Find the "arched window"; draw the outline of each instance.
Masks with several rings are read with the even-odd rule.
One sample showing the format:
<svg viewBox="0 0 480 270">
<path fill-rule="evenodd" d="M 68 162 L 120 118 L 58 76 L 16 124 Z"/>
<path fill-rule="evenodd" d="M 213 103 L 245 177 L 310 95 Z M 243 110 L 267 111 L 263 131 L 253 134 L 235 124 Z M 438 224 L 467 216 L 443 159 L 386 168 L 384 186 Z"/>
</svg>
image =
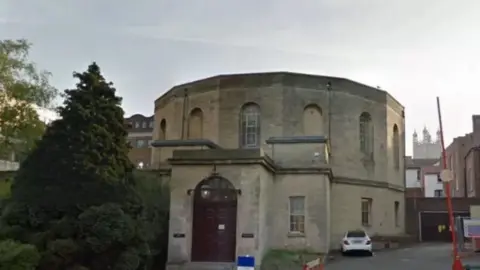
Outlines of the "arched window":
<svg viewBox="0 0 480 270">
<path fill-rule="evenodd" d="M 190 113 L 188 123 L 188 136 L 187 134 L 188 139 L 199 139 L 203 138 L 203 113 L 201 109 L 199 108 L 194 108 Z"/>
<path fill-rule="evenodd" d="M 373 159 L 373 144 L 374 140 L 373 135 L 373 126 L 372 119 L 370 114 L 366 112 L 364 112 L 360 115 L 359 122 L 359 134 L 360 146 L 360 150 L 367 158 L 372 159 Z"/>
<path fill-rule="evenodd" d="M 393 141 L 392 139 L 393 154 L 394 166 L 396 170 L 399 170 L 400 166 L 400 142 L 398 126 L 395 124 L 393 127 Z"/>
<path fill-rule="evenodd" d="M 158 140 L 166 140 L 166 132 L 167 124 L 165 119 L 162 119 L 160 123 L 160 126 L 158 134 Z"/>
<path fill-rule="evenodd" d="M 241 110 L 240 117 L 240 132 L 239 136 L 240 142 L 240 148 L 255 148 L 260 146 L 260 107 L 256 104 L 252 103 L 248 103 L 243 106 Z"/>
<path fill-rule="evenodd" d="M 303 125 L 304 135 L 324 135 L 322 111 L 320 107 L 314 104 L 310 104 L 304 108 L 303 117 Z"/>
</svg>

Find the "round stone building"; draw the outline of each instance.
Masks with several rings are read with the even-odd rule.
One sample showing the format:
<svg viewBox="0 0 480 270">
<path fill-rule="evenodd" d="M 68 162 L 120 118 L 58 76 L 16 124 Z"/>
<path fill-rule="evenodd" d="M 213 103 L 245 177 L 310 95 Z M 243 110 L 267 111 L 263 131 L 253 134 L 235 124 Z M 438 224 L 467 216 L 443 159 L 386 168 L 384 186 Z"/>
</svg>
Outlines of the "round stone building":
<svg viewBox="0 0 480 270">
<path fill-rule="evenodd" d="M 404 176 L 405 134 L 404 107 L 387 92 L 348 79 L 283 72 L 267 73 L 221 75 L 175 86 L 155 101 L 152 163 L 170 183 L 171 193 L 168 264 L 168 269 L 198 269 L 205 264 L 230 265 L 241 255 L 253 255 L 259 265 L 263 255 L 270 249 L 306 249 L 324 253 L 337 248 L 345 230 L 363 228 L 373 235 L 388 236 L 404 234 Z"/>
</svg>

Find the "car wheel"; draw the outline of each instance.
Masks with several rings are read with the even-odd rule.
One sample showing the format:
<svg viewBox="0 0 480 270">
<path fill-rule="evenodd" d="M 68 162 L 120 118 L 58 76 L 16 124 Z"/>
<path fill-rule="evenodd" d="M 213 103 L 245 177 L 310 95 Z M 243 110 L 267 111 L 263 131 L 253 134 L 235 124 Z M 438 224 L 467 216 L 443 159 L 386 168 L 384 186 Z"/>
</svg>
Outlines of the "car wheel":
<svg viewBox="0 0 480 270">
<path fill-rule="evenodd" d="M 370 253 L 369 251 L 367 255 L 370 257 L 374 255 L 372 250 L 371 252 L 370 250 Z"/>
</svg>

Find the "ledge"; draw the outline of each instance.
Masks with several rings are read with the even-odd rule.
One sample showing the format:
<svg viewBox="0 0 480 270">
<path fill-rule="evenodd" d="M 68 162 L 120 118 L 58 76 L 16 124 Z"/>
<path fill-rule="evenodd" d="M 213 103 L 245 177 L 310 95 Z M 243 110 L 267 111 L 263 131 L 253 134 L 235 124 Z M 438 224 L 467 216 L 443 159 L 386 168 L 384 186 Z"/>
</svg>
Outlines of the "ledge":
<svg viewBox="0 0 480 270">
<path fill-rule="evenodd" d="M 405 191 L 405 187 L 385 182 L 371 180 L 361 179 L 356 179 L 344 177 L 334 177 L 332 181 L 333 183 L 346 184 L 352 185 L 365 186 L 389 189 L 395 191 L 403 192 Z"/>
<path fill-rule="evenodd" d="M 324 136 L 289 136 L 285 137 L 271 137 L 265 141 L 268 144 L 307 144 L 312 143 L 310 144 L 319 143 L 327 143 L 328 139 Z"/>
<path fill-rule="evenodd" d="M 333 175 L 332 172 L 331 168 L 328 166 L 322 167 L 298 168 L 290 167 L 292 168 L 276 166 L 276 173 L 279 174 L 327 174 L 330 178 L 331 179 Z"/>
<path fill-rule="evenodd" d="M 153 147 L 179 147 L 198 146 L 205 146 L 211 149 L 221 149 L 221 147 L 213 142 L 209 140 L 205 139 L 190 139 L 186 140 L 157 140 L 152 142 L 151 145 Z"/>
</svg>

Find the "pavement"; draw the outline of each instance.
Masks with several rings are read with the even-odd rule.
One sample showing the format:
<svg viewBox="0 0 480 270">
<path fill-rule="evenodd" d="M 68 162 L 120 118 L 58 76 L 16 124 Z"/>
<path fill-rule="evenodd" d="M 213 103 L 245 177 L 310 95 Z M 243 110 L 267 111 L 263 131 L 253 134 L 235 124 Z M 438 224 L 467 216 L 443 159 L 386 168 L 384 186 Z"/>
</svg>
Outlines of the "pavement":
<svg viewBox="0 0 480 270">
<path fill-rule="evenodd" d="M 330 262 L 325 266 L 325 270 L 408 270 L 451 270 L 452 265 L 451 244 L 442 244 L 420 244 L 415 246 L 393 250 L 380 251 L 375 253 L 372 257 L 351 256 L 338 258 Z M 480 265 L 480 254 L 477 258 L 466 258 L 464 263 L 474 263 Z"/>
</svg>

